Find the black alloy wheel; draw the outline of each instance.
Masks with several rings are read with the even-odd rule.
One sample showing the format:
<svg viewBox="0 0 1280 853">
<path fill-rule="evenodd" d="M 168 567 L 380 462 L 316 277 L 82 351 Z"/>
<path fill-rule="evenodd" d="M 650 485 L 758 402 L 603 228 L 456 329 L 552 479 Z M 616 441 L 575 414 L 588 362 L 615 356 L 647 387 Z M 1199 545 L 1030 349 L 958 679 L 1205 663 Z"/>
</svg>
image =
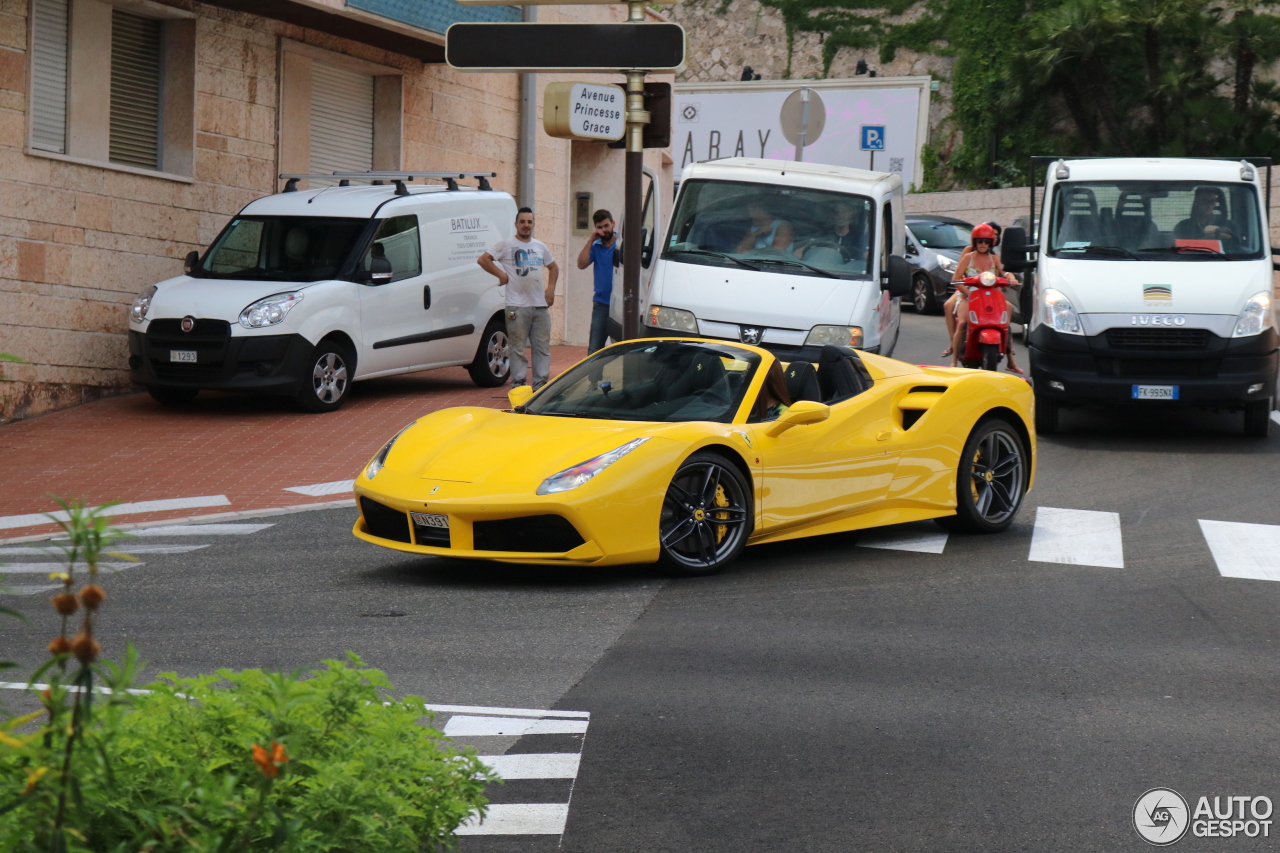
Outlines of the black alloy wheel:
<svg viewBox="0 0 1280 853">
<path fill-rule="evenodd" d="M 496 318 L 489 323 L 481 337 L 474 360 L 467 368 L 473 383 L 480 387 L 497 387 L 506 382 L 510 371 L 510 363 L 508 347 L 508 339 L 504 321 Z"/>
<path fill-rule="evenodd" d="M 1247 437 L 1265 438 L 1269 435 L 1273 402 L 1270 398 L 1266 400 L 1248 403 L 1244 407 L 1244 432 Z"/>
<path fill-rule="evenodd" d="M 147 386 L 147 391 L 154 400 L 166 406 L 179 406 L 191 403 L 199 393 L 199 389 L 159 386 Z"/>
<path fill-rule="evenodd" d="M 314 349 L 309 363 L 312 367 L 303 378 L 296 400 L 303 410 L 314 413 L 334 412 L 343 405 L 349 393 L 354 364 L 354 360 L 344 347 L 330 339 L 320 342 Z"/>
<path fill-rule="evenodd" d="M 931 280 L 926 275 L 917 275 L 913 278 L 912 285 L 911 302 L 916 312 L 921 315 L 938 313 L 938 308 L 936 296 L 934 292 Z"/>
<path fill-rule="evenodd" d="M 981 358 L 981 369 L 989 371 L 998 371 L 1001 357 L 999 344 L 980 344 Z"/>
<path fill-rule="evenodd" d="M 1029 471 L 1029 462 L 1023 441 L 1017 430 L 1003 418 L 995 417 L 980 422 L 971 433 L 963 450 L 957 472 L 957 515 L 937 520 L 942 526 L 962 532 L 977 533 L 993 533 L 1003 531 L 1011 525 L 1024 497 Z"/>
<path fill-rule="evenodd" d="M 713 575 L 734 560 L 744 548 L 753 524 L 751 489 L 739 470 L 726 458 L 714 452 L 700 451 L 685 461 L 673 477 L 662 506 L 659 528 L 662 564 L 671 574 L 679 576 Z"/>
</svg>

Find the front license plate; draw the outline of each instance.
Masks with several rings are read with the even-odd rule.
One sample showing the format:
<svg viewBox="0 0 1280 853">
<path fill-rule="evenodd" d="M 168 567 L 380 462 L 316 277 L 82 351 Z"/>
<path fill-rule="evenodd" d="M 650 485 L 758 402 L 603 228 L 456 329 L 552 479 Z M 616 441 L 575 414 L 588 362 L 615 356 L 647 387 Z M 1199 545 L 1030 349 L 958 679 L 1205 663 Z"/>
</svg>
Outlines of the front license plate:
<svg viewBox="0 0 1280 853">
<path fill-rule="evenodd" d="M 1132 385 L 1132 399 L 1139 400 L 1179 400 L 1179 386 Z"/>
<path fill-rule="evenodd" d="M 170 350 L 170 361 L 178 363 L 197 363 L 197 351 L 192 351 Z"/>
<path fill-rule="evenodd" d="M 435 528 L 448 529 L 449 523 L 447 515 L 430 514 L 415 512 L 411 513 L 415 525 Z"/>
</svg>

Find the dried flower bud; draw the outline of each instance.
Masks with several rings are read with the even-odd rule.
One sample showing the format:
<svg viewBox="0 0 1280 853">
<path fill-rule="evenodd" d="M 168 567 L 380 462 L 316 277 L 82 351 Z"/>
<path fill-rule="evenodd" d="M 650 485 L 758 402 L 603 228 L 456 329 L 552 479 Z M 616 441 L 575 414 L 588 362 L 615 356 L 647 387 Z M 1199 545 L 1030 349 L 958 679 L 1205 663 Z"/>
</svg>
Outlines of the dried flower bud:
<svg viewBox="0 0 1280 853">
<path fill-rule="evenodd" d="M 63 616 L 69 616 L 75 613 L 79 606 L 75 596 L 67 593 L 62 593 L 51 598 L 51 601 L 57 613 Z"/>
<path fill-rule="evenodd" d="M 81 603 L 89 610 L 96 610 L 102 603 L 106 597 L 105 591 L 98 585 L 88 585 L 81 590 L 79 598 Z"/>
<path fill-rule="evenodd" d="M 88 664 L 97 658 L 101 650 L 99 643 L 90 636 L 82 632 L 77 634 L 71 643 L 71 649 L 77 659 L 83 664 Z"/>
<path fill-rule="evenodd" d="M 65 635 L 60 635 L 48 644 L 48 650 L 51 655 L 56 656 L 67 654 L 71 652 L 72 646 L 70 642 Z"/>
</svg>

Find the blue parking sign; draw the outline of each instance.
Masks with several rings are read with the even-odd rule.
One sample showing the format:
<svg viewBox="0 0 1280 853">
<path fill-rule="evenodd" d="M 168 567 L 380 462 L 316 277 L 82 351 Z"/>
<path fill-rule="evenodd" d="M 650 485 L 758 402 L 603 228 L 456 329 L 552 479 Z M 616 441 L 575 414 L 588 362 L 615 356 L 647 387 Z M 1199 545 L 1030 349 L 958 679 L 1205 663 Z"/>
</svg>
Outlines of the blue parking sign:
<svg viewBox="0 0 1280 853">
<path fill-rule="evenodd" d="M 861 150 L 870 151 L 881 151 L 885 149 L 885 126 L 862 125 L 861 128 Z"/>
</svg>

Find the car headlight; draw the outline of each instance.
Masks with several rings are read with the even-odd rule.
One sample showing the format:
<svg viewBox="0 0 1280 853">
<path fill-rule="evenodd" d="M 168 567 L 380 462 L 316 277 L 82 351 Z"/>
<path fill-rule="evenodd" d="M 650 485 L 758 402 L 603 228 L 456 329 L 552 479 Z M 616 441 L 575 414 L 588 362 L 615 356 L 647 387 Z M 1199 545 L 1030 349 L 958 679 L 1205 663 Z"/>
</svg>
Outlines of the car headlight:
<svg viewBox="0 0 1280 853">
<path fill-rule="evenodd" d="M 828 344 L 840 347 L 861 347 L 863 339 L 863 331 L 861 327 L 853 326 L 842 326 L 820 325 L 812 328 L 805 341 L 806 346 L 823 346 Z"/>
<path fill-rule="evenodd" d="M 938 254 L 938 264 L 939 268 L 946 272 L 953 273 L 957 267 L 957 260 L 944 255 Z"/>
<path fill-rule="evenodd" d="M 613 450 L 573 466 L 547 478 L 537 489 L 536 494 L 545 495 L 563 492 L 579 487 L 587 482 L 603 470 L 650 439 L 648 436 L 634 439 Z"/>
<path fill-rule="evenodd" d="M 290 292 L 273 295 L 257 301 L 249 305 L 240 313 L 239 322 L 243 327 L 252 329 L 272 326 L 281 323 L 292 308 L 302 301 L 304 295 L 300 292 Z"/>
<path fill-rule="evenodd" d="M 1059 291 L 1050 288 L 1043 291 L 1044 311 L 1042 321 L 1055 331 L 1068 334 L 1084 334 L 1077 315 L 1067 297 Z"/>
<path fill-rule="evenodd" d="M 656 305 L 651 305 L 648 314 L 647 323 L 650 327 L 666 329 L 696 334 L 698 330 L 697 320 L 694 314 L 688 311 Z"/>
<path fill-rule="evenodd" d="M 147 288 L 136 296 L 130 308 L 130 321 L 134 323 L 142 323 L 146 318 L 152 299 L 157 291 L 157 286 L 153 285 Z"/>
<path fill-rule="evenodd" d="M 386 459 L 390 451 L 397 440 L 401 435 L 416 423 L 416 421 L 401 430 L 387 442 L 375 456 L 370 461 L 367 465 L 365 471 L 365 477 L 371 480 L 381 471 L 385 464 Z"/>
<path fill-rule="evenodd" d="M 1250 298 L 1240 312 L 1237 321 L 1233 334 L 1235 338 L 1257 335 L 1273 326 L 1274 322 L 1272 298 L 1270 292 L 1263 291 Z"/>
</svg>

